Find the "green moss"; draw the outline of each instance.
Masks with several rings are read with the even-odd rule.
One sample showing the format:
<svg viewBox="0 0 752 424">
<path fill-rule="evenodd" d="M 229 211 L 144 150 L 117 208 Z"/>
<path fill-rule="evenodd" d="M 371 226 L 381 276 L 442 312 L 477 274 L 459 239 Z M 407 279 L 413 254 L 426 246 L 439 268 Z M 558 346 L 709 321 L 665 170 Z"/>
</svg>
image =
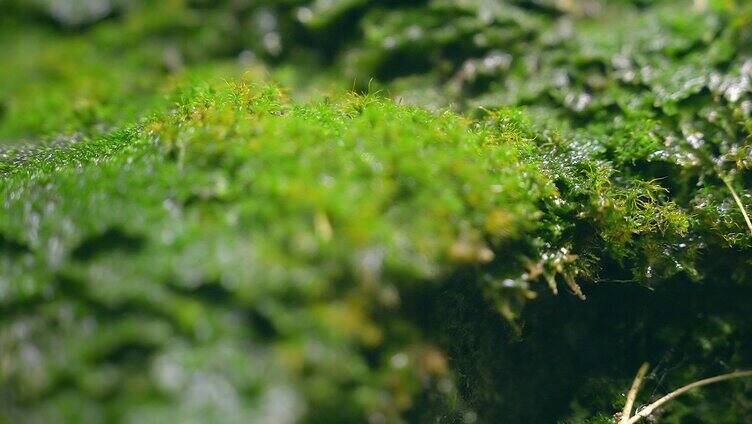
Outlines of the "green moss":
<svg viewBox="0 0 752 424">
<path fill-rule="evenodd" d="M 308 414 L 333 413 L 339 403 L 353 404 L 342 420 L 378 413 L 397 416 L 410 409 L 421 390 L 419 367 L 406 374 L 390 365 L 396 358 L 429 355 L 437 367 L 446 361 L 417 323 L 398 306 L 469 265 L 488 267 L 493 282 L 512 277 L 539 254 L 552 287 L 558 274 L 571 286 L 582 262 L 565 267 L 546 251 L 569 239 L 565 233 L 549 238 L 543 250 L 533 233 L 553 234 L 547 220 L 558 218 L 552 211 L 541 221 L 541 205 L 558 205 L 560 196 L 609 198 L 608 204 L 584 204 L 585 209 L 603 212 L 592 219 L 602 240 L 621 256 L 633 238 L 684 234 L 687 225 L 679 210 L 663 201 L 648 182 L 617 188 L 587 172 L 589 164 L 534 142 L 532 131 L 517 112 L 502 112 L 481 124 L 446 113 L 435 114 L 367 96 L 305 104 L 290 103 L 276 88 L 232 84 L 220 89 L 196 87 L 178 95 L 174 109 L 140 126 L 100 138 L 5 154 L 1 235 L 11 249 L 4 253 L 3 308 L 14 312 L 3 337 L 5 357 L 13 366 L 4 371 L 5 399 L 21 409 L 64 393 L 101 408 L 106 417 L 137 413 L 150 393 L 162 399 L 144 414 L 177 407 L 188 394 L 163 387 L 160 364 L 176 349 L 201 358 L 194 373 L 211 372 L 237 401 L 228 412 L 211 403 L 211 413 L 248 415 L 266 392 L 282 385 Z M 228 370 L 204 370 L 210 357 L 200 353 L 216 345 L 219 350 L 255 346 L 277 376 L 254 382 L 254 392 Z M 489 285 L 487 296 L 508 319 L 516 318 L 512 303 L 532 297 L 536 277 L 527 275 L 517 288 Z M 570 169 L 541 171 L 542 162 L 522 160 L 544 150 L 550 162 L 568 160 Z M 565 177 L 575 188 L 559 194 L 551 179 Z M 97 374 L 118 375 L 111 387 L 98 389 Z M 38 375 L 25 373 L 17 366 L 31 359 L 38 361 Z M 628 229 L 605 213 L 624 215 L 636 221 Z M 251 316 L 250 325 L 231 324 L 232 320 Z M 20 335 L 10 330 L 18 326 L 31 328 Z M 153 339 L 140 333 L 154 325 Z M 149 366 L 130 371 L 140 360 Z M 322 352 L 312 357 L 311 342 Z M 141 328 L 134 339 L 127 328 Z M 505 251 L 517 243 L 518 254 Z M 348 364 L 334 372 L 334 363 Z M 34 359 L 22 356 L 33 349 Z"/>
<path fill-rule="evenodd" d="M 425 377 L 438 383 L 449 377 L 442 354 L 398 310 L 404 291 L 430 283 L 461 264 L 491 261 L 484 236 L 497 244 L 534 226 L 530 219 L 540 190 L 534 172 L 519 161 L 514 145 L 495 141 L 488 129 L 471 129 L 470 122 L 449 114 L 438 115 L 365 96 L 305 105 L 290 103 L 275 89 L 234 84 L 217 92 L 209 88 L 185 92 L 173 110 L 140 127 L 99 138 L 12 155 L 4 162 L 2 235 L 11 248 L 3 253 L 2 305 L 10 314 L 3 327 L 3 398 L 7 420 L 23 412 L 41 417 L 58 402 L 82 405 L 105 418 L 157 420 L 166 413 L 223 420 L 275 413 L 274 421 L 305 415 L 357 420 L 376 413 L 395 418 L 410 409 L 418 392 L 432 389 L 419 382 Z M 504 225 L 487 234 L 484 225 L 489 215 L 503 211 Z M 238 361 L 254 363 L 247 375 L 234 372 Z M 263 411 L 276 399 L 285 409 Z M 403 369 L 402 360 L 428 367 Z"/>
<path fill-rule="evenodd" d="M 0 76 L 0 137 L 1 149 L 0 286 L 1 397 L 7 416 L 52 421 L 158 421 L 174 417 L 213 420 L 268 416 L 280 421 L 441 420 L 602 422 L 618 409 L 636 367 L 646 359 L 656 366 L 639 401 L 647 403 L 654 394 L 712 374 L 750 365 L 749 325 L 750 235 L 741 210 L 750 200 L 750 8 L 745 2 L 541 1 L 310 2 L 306 1 L 46 2 L 4 1 L 0 41 L 6 48 Z M 748 415 L 749 386 L 740 383 L 675 401 L 659 419 L 735 422 Z M 289 94 L 268 86 L 232 82 L 245 71 L 255 83 L 270 77 L 295 88 Z M 289 406 L 290 416 L 267 408 L 275 402 Z M 382 95 L 343 95 L 342 87 Z"/>
</svg>

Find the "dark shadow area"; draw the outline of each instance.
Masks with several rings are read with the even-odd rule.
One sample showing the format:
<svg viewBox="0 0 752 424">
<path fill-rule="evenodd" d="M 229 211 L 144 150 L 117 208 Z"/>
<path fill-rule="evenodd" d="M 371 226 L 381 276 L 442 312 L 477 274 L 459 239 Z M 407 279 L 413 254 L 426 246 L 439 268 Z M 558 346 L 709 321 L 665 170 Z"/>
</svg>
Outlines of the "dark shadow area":
<svg viewBox="0 0 752 424">
<path fill-rule="evenodd" d="M 31 252 L 28 246 L 24 244 L 0 234 L 0 254 L 5 254 L 11 256 L 17 256 Z"/>
<path fill-rule="evenodd" d="M 588 410 L 609 412 L 613 409 L 611 393 L 589 393 L 600 384 L 614 391 L 614 382 L 623 381 L 628 385 L 640 364 L 645 361 L 654 365 L 654 372 L 645 385 L 646 392 L 665 392 L 672 377 L 681 380 L 684 372 L 690 369 L 704 377 L 724 373 L 736 368 L 752 365 L 752 325 L 739 317 L 752 317 L 752 288 L 719 284 L 700 285 L 683 280 L 670 281 L 653 290 L 630 284 L 600 284 L 585 287 L 589 299 L 583 302 L 565 292 L 556 297 L 546 293 L 526 306 L 521 322 L 524 330 L 518 339 L 507 323 L 488 306 L 471 275 L 454 277 L 445 293 L 430 298 L 439 300 L 435 304 L 421 306 L 432 312 L 425 315 L 425 323 L 441 342 L 448 355 L 464 401 L 479 414 L 480 422 L 497 423 L 555 423 L 569 416 L 572 403 L 580 397 L 589 397 Z M 708 350 L 701 345 L 704 338 L 715 336 L 713 322 L 728 320 L 734 323 L 736 332 Z"/>
<path fill-rule="evenodd" d="M 86 239 L 71 253 L 74 259 L 83 261 L 92 259 L 102 254 L 109 252 L 117 251 L 125 253 L 131 253 L 137 251 L 142 248 L 145 241 L 142 237 L 135 237 L 115 228 L 111 228 L 100 235 Z"/>
</svg>

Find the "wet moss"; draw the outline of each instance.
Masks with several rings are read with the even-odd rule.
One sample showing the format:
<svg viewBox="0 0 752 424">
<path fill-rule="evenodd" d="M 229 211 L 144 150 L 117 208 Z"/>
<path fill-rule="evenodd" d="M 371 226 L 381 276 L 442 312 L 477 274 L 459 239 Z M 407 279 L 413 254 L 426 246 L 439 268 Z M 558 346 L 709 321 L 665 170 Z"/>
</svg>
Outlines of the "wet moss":
<svg viewBox="0 0 752 424">
<path fill-rule="evenodd" d="M 656 365 L 638 402 L 647 402 L 660 392 L 712 374 L 750 366 L 748 292 L 751 234 L 743 216 L 750 199 L 750 7 L 742 1 L 460 1 L 60 2 L 4 0 L 0 41 L 8 47 L 0 74 L 0 143 L 1 174 L 0 259 L 1 402 L 8 419 L 67 421 L 158 421 L 168 417 L 229 421 L 262 416 L 277 421 L 360 421 L 605 422 L 620 406 L 635 369 L 645 359 Z M 665 422 L 743 422 L 749 414 L 749 385 L 742 382 L 679 399 L 659 417 Z M 274 78 L 295 89 L 288 93 L 259 81 Z"/>
<path fill-rule="evenodd" d="M 169 411 L 220 419 L 264 414 L 265 396 L 284 395 L 287 407 L 310 419 L 352 420 L 370 416 L 487 415 L 486 409 L 474 410 L 476 395 L 457 389 L 455 375 L 467 372 L 464 358 L 447 356 L 445 334 L 468 337 L 455 323 L 427 324 L 461 277 L 478 294 L 469 304 L 499 318 L 493 328 L 505 334 L 523 322 L 521 307 L 535 297 L 566 287 L 584 299 L 601 272 L 639 274 L 645 266 L 655 266 L 655 249 L 667 249 L 687 239 L 693 220 L 652 181 L 613 181 L 610 166 L 557 137 L 538 133 L 518 110 L 500 111 L 481 121 L 399 105 L 375 96 L 350 96 L 304 104 L 291 101 L 276 88 L 236 83 L 220 87 L 192 87 L 175 94 L 173 107 L 136 127 L 64 145 L 5 152 L 1 234 L 29 250 L 4 254 L 3 309 L 10 313 L 4 327 L 4 397 L 10 416 L 53 408 L 60 395 L 93 408 L 106 417 L 156 419 Z M 222 353 L 264 363 L 265 377 L 243 377 L 213 363 Z M 190 376 L 207 391 L 200 410 L 181 406 L 192 391 L 176 388 Z M 226 406 L 211 400 L 218 390 L 234 401 Z M 683 258 L 689 270 L 699 267 L 691 255 Z M 22 371 L 27 361 L 34 361 L 35 374 Z M 203 293 L 221 291 L 218 303 Z M 154 339 L 141 334 L 153 325 Z M 189 366 L 180 358 L 196 357 Z"/>
</svg>

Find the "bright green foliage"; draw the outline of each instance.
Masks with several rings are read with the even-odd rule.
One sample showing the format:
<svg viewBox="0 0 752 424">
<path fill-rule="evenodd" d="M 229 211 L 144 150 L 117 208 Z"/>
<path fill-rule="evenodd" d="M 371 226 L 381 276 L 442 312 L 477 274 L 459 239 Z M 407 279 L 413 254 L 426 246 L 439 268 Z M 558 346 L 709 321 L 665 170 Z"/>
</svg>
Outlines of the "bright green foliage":
<svg viewBox="0 0 752 424">
<path fill-rule="evenodd" d="M 593 0 L 237 1 L 0 0 L 0 45 L 5 46 L 0 74 L 0 145 L 0 171 L 0 409 L 10 421 L 249 421 L 358 421 L 607 422 L 621 406 L 635 369 L 646 359 L 655 366 L 637 403 L 696 379 L 752 365 L 751 236 L 741 209 L 752 210 L 750 166 L 752 123 L 752 8 L 744 1 Z M 737 382 L 685 396 L 659 413 L 661 422 L 741 422 L 751 415 L 749 383 Z M 263 68 L 294 90 L 286 94 L 268 86 L 230 82 L 245 71 L 252 82 L 264 81 Z M 342 87 L 394 97 L 344 95 Z M 309 102 L 288 100 L 319 91 Z"/>
<path fill-rule="evenodd" d="M 641 252 L 628 250 L 643 239 L 662 244 L 687 233 L 688 219 L 649 183 L 633 182 L 618 188 L 588 159 L 559 153 L 545 143 L 533 144 L 533 133 L 515 112 L 502 112 L 479 125 L 447 113 L 435 114 L 371 97 L 352 97 L 303 105 L 289 102 L 276 89 L 233 84 L 219 89 L 192 89 L 179 95 L 174 109 L 139 126 L 99 138 L 5 154 L 1 230 L 3 241 L 2 306 L 9 314 L 2 334 L 4 402 L 11 405 L 8 413 L 62 414 L 61 419 L 82 408 L 103 418 L 159 420 L 163 413 L 228 420 L 269 413 L 269 396 L 280 396 L 292 415 L 354 421 L 375 413 L 388 417 L 467 412 L 454 399 L 457 395 L 437 338 L 421 324 L 429 311 L 414 307 L 436 303 L 438 284 L 468 266 L 487 269 L 473 284 L 510 320 L 522 301 L 536 296 L 532 284 L 547 278 L 556 290 L 557 274 L 574 289 L 587 264 L 557 249 L 570 238 L 548 226 L 570 212 L 572 200 L 594 215 L 583 218 L 616 254 L 640 259 Z M 418 394 L 438 390 L 424 378 L 442 386 L 428 410 Z M 512 280 L 537 259 L 541 275 Z M 253 365 L 236 374 L 233 361 L 247 361 Z M 552 181 L 570 185 L 563 200 Z M 608 250 L 599 256 L 589 252 L 591 263 L 610 256 Z M 614 216 L 628 217 L 626 231 Z M 546 234 L 546 244 L 531 235 Z"/>
<path fill-rule="evenodd" d="M 126 121 L 134 121 L 165 106 L 163 98 L 181 82 L 204 79 L 221 75 L 227 77 L 238 76 L 246 70 L 256 71 L 235 61 L 218 61 L 206 66 L 198 64 L 186 70 L 182 52 L 169 37 L 147 36 L 160 28 L 131 28 L 141 22 L 129 20 L 94 30 L 86 34 L 62 34 L 57 30 L 12 19 L 6 14 L 0 17 L 0 45 L 5 47 L 3 59 L 4 66 L 0 67 L 0 144 L 16 144 L 44 139 L 79 137 L 106 133 Z M 140 20 L 155 25 L 159 11 L 154 9 Z M 141 32 L 141 39 L 133 37 Z"/>
<path fill-rule="evenodd" d="M 549 190 L 542 175 L 519 160 L 514 133 L 470 126 L 470 122 L 448 114 L 438 115 L 365 96 L 305 105 L 289 103 L 275 89 L 233 85 L 220 90 L 200 89 L 183 94 L 172 112 L 157 117 L 143 127 L 120 131 L 106 137 L 9 155 L 3 164 L 2 255 L 2 308 L 7 314 L 2 327 L 2 396 L 5 418 L 76 421 L 83 410 L 89 419 L 159 422 L 166 418 L 233 421 L 266 415 L 273 422 L 288 422 L 303 414 L 311 419 L 357 421 L 375 413 L 392 420 L 419 405 L 418 394 L 442 384 L 436 402 L 448 409 L 455 395 L 445 358 L 401 307 L 462 264 L 493 261 L 489 243 L 509 242 L 534 226 L 535 201 Z"/>
</svg>

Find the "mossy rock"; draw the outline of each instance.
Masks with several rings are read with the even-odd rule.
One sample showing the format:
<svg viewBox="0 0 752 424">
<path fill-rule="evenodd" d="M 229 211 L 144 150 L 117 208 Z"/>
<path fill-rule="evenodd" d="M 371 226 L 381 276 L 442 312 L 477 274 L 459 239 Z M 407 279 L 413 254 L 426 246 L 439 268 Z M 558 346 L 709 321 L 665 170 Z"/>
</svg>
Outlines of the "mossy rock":
<svg viewBox="0 0 752 424">
<path fill-rule="evenodd" d="M 0 409 L 8 421 L 294 421 L 605 422 L 620 408 L 636 367 L 646 359 L 655 366 L 637 403 L 694 380 L 752 365 L 750 232 L 743 212 L 750 207 L 751 59 L 750 7 L 742 1 L 433 1 L 81 2 L 103 8 L 57 18 L 49 2 L 0 1 L 0 42 L 9 46 L 0 73 L 0 145 L 0 265 Z M 672 403 L 657 417 L 663 422 L 744 422 L 750 414 L 750 384 L 738 382 L 697 392 Z M 279 79 L 296 88 L 287 92 L 261 81 Z"/>
<path fill-rule="evenodd" d="M 562 147 L 562 141 L 537 134 L 518 111 L 499 111 L 481 122 L 400 105 L 372 96 L 349 96 L 303 104 L 290 101 L 277 88 L 242 84 L 188 89 L 175 95 L 173 108 L 140 124 L 102 137 L 3 153 L 2 261 L 3 355 L 3 397 L 6 419 L 159 421 L 167 417 L 235 421 L 268 417 L 273 421 L 346 421 L 370 419 L 491 417 L 515 397 L 497 398 L 458 387 L 456 378 L 483 364 L 499 336 L 514 337 L 523 304 L 563 286 L 584 298 L 598 273 L 629 273 L 632 265 L 653 261 L 651 248 L 668 247 L 686 239 L 693 221 L 653 183 L 636 180 L 613 183 L 607 165 Z M 446 354 L 468 343 L 479 349 L 463 357 Z M 469 335 L 467 325 L 491 334 L 486 342 Z M 576 215 L 582 224 L 562 226 L 564 217 Z M 476 319 L 462 314 L 467 307 L 477 311 Z"/>
</svg>

